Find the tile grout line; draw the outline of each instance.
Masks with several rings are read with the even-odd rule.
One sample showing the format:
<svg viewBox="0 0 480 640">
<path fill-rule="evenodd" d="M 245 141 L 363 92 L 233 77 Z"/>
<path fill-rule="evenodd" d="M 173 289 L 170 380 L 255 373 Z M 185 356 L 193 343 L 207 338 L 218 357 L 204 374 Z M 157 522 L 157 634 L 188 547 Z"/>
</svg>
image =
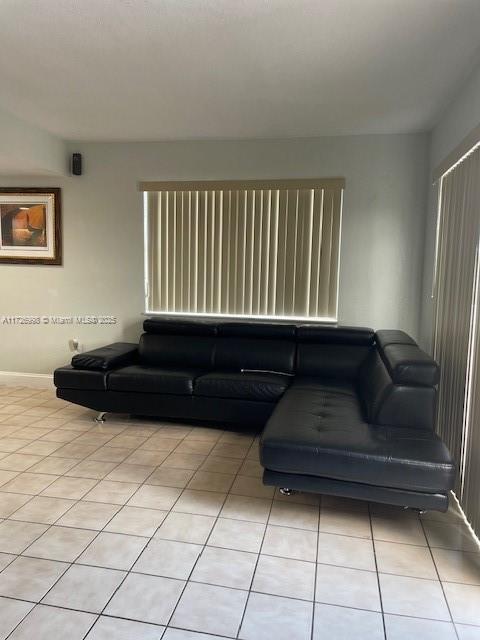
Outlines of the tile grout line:
<svg viewBox="0 0 480 640">
<path fill-rule="evenodd" d="M 459 636 L 456 624 L 453 618 L 451 610 L 440 575 L 432 550 L 430 546 L 429 538 L 426 531 L 422 520 L 419 518 L 421 528 L 426 539 L 427 543 L 429 552 L 438 578 L 438 582 L 440 586 L 444 600 L 448 610 L 455 635 L 459 640 Z"/>
<path fill-rule="evenodd" d="M 272 511 L 274 502 L 275 490 L 272 496 L 269 510 L 266 518 L 265 527 L 263 532 L 262 539 L 258 548 L 257 556 L 254 569 L 250 583 L 250 585 L 240 621 L 238 627 L 236 635 L 235 633 L 235 638 L 239 638 L 246 613 L 250 599 L 250 595 L 252 592 L 252 588 L 254 581 L 265 539 L 266 533 L 267 532 Z"/>
<path fill-rule="evenodd" d="M 317 533 L 316 556 L 314 573 L 313 594 L 313 607 L 312 611 L 311 632 L 311 640 L 315 640 L 314 636 L 315 634 L 315 611 L 317 583 L 318 567 L 318 560 L 320 540 L 320 522 L 322 515 L 322 498 L 320 495 L 318 511 Z"/>
<path fill-rule="evenodd" d="M 0 598 L 15 601 L 28 603 L 34 606 L 39 605 L 47 607 L 56 608 L 94 615 L 101 615 L 90 611 L 69 607 L 64 605 L 39 602 L 11 596 L 3 595 Z M 451 622 L 434 618 L 429 618 L 397 613 L 391 613 L 390 615 L 399 618 L 403 618 L 411 620 L 421 621 L 438 622 L 445 624 L 452 624 Z M 341 609 L 360 611 L 370 613 L 381 613 L 378 611 L 356 607 L 352 607 L 348 605 L 336 604 L 333 605 L 328 602 L 318 601 L 318 604 L 322 604 Z M 100 614 L 105 617 L 123 620 L 129 620 L 159 626 L 164 626 L 164 624 L 142 621 L 136 618 L 123 617 L 106 613 L 108 614 Z M 312 603 L 312 600 L 304 600 L 287 596 L 276 596 L 274 594 L 258 591 L 251 592 L 264 595 L 284 598 L 298 602 Z M 457 623 L 475 629 L 480 630 L 480 625 L 475 625 L 471 623 L 463 623 Z M 246 590 L 234 587 L 223 587 L 223 588 L 246 592 Z M 220 586 L 215 584 L 195 582 L 195 584 L 204 584 L 208 586 Z M 168 578 L 172 581 L 183 582 L 184 580 L 177 578 Z M 153 577 L 163 577 L 150 574 L 138 574 L 141 575 L 150 575 Z M 194 633 L 204 633 L 199 631 L 194 631 L 185 629 Z M 168 627 L 173 628 L 183 629 L 183 627 Z M 112 571 L 122 571 L 113 568 Z"/>
<path fill-rule="evenodd" d="M 200 558 L 201 558 L 215 527 L 218 522 L 221 513 L 230 494 L 227 491 L 225 497 L 212 525 L 211 529 L 206 538 L 201 552 L 197 558 L 191 570 L 180 595 L 165 626 L 168 629 L 177 609 L 179 604 L 188 585 L 191 577 Z M 255 439 L 254 439 L 244 457 L 243 461 L 247 459 L 248 454 L 255 444 Z M 237 470 L 237 472 L 231 486 L 234 484 L 236 479 L 239 474 Z M 240 470 L 243 465 L 243 462 L 238 469 Z M 244 609 L 245 610 L 248 597 L 247 598 Z"/>
<path fill-rule="evenodd" d="M 376 572 L 377 584 L 378 591 L 380 604 L 382 624 L 383 628 L 383 633 L 385 640 L 387 640 L 387 636 L 385 616 L 381 586 L 380 579 L 380 575 L 378 569 L 378 564 L 377 559 L 375 542 L 371 512 L 370 504 L 368 502 L 368 512 L 373 552 Z"/>
</svg>

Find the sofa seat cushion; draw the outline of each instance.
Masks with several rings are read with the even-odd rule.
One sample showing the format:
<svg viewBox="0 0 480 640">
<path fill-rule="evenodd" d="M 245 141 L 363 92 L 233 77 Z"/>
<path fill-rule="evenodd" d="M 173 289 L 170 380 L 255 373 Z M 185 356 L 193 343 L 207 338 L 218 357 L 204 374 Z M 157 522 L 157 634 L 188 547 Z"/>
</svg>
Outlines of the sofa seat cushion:
<svg viewBox="0 0 480 640">
<path fill-rule="evenodd" d="M 194 395 L 199 396 L 242 399 L 267 402 L 275 402 L 281 397 L 289 385 L 292 377 L 280 373 L 258 372 L 251 372 L 214 372 L 199 377 L 195 380 Z"/>
<path fill-rule="evenodd" d="M 192 395 L 194 381 L 197 375 L 201 375 L 203 371 L 192 369 L 182 369 L 153 367 L 138 365 L 123 368 L 110 373 L 108 380 L 108 389 L 114 391 L 139 392 L 181 395 Z"/>
<path fill-rule="evenodd" d="M 355 388 L 347 383 L 331 384 L 299 379 L 291 387 L 277 405 L 263 432 L 260 450 L 261 462 L 265 468 L 279 472 L 309 475 L 414 491 L 435 492 L 444 492 L 452 488 L 454 476 L 454 464 L 447 449 L 440 439 L 430 430 L 401 427 L 388 427 L 368 424 L 363 417 L 361 407 Z"/>
</svg>

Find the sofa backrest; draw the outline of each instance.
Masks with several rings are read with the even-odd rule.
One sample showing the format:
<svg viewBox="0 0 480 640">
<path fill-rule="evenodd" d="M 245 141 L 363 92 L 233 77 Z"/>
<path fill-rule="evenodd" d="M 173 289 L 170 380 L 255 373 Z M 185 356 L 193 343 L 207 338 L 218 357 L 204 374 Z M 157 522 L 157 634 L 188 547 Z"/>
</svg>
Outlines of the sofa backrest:
<svg viewBox="0 0 480 640">
<path fill-rule="evenodd" d="M 384 330 L 378 330 L 375 335 L 378 351 L 394 383 L 399 384 L 418 386 L 435 386 L 439 380 L 439 368 L 436 362 L 426 353 L 420 349 L 415 341 L 407 334 L 402 331 Z"/>
<path fill-rule="evenodd" d="M 342 379 L 352 381 L 356 380 L 361 366 L 367 357 L 374 344 L 374 331 L 366 328 L 342 327 L 329 327 L 314 325 L 302 325 L 297 328 L 297 353 L 296 374 L 303 376 L 313 376 L 331 379 Z"/>
<path fill-rule="evenodd" d="M 433 429 L 434 423 L 437 385 L 439 376 L 438 366 L 432 358 L 420 349 L 415 341 L 404 332 L 387 330 L 374 332 L 371 328 L 335 327 L 309 324 L 297 326 L 288 324 L 264 322 L 253 323 L 168 320 L 153 318 L 143 322 L 146 333 L 141 336 L 139 347 L 139 360 L 147 365 L 208 370 L 266 370 L 317 378 L 350 381 L 356 385 L 363 404 L 366 419 L 373 424 Z"/>
<path fill-rule="evenodd" d="M 139 343 L 139 361 L 150 366 L 185 368 L 197 368 L 209 370 L 213 367 L 213 360 L 215 345 L 215 338 L 217 334 L 217 324 L 204 321 L 196 322 L 159 318 L 150 318 L 145 320 L 143 325 L 145 333 L 141 337 Z"/>
<path fill-rule="evenodd" d="M 141 336 L 139 346 L 139 362 L 152 366 L 194 367 L 207 370 L 216 369 L 238 371 L 243 369 L 252 370 L 266 370 L 290 374 L 294 372 L 296 351 L 295 334 L 296 329 L 294 325 L 258 323 L 219 323 L 176 321 L 151 318 L 144 322 L 145 333 Z"/>
<path fill-rule="evenodd" d="M 218 335 L 214 357 L 214 366 L 218 369 L 239 371 L 244 370 L 261 370 L 292 374 L 295 370 L 296 343 L 295 338 L 295 325 L 253 323 L 226 323 L 218 325 Z"/>
<path fill-rule="evenodd" d="M 179 320 L 168 318 L 153 318 L 144 319 L 143 326 L 144 331 L 149 334 L 170 335 L 182 335 L 205 336 L 216 336 L 218 332 L 218 328 L 217 324 L 209 321 L 199 320 L 197 321 Z"/>
<path fill-rule="evenodd" d="M 375 336 L 376 348 L 372 350 L 360 369 L 358 380 L 359 391 L 363 401 L 366 414 L 369 421 L 376 424 L 430 429 L 434 428 L 436 401 L 436 386 L 439 378 L 439 369 L 437 363 L 427 354 L 420 349 L 415 341 L 404 332 L 386 330 L 376 332 Z"/>
<path fill-rule="evenodd" d="M 324 325 L 295 325 L 276 322 L 222 322 L 177 320 L 158 318 L 150 318 L 144 322 L 145 334 L 140 338 L 139 351 L 139 361 L 152 366 L 169 366 L 238 371 L 245 370 L 259 370 L 326 378 L 344 379 L 352 381 L 356 379 L 361 365 L 366 358 L 374 342 L 374 330 L 354 327 L 332 327 Z"/>
</svg>

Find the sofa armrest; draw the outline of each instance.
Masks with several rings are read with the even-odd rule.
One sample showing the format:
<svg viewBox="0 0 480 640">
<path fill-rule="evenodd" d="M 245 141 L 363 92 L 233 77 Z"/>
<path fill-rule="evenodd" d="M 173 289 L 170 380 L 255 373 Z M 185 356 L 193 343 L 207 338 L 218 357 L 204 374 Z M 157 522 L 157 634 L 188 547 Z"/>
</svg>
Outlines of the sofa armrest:
<svg viewBox="0 0 480 640">
<path fill-rule="evenodd" d="M 137 359 L 138 351 L 138 345 L 133 343 L 125 343 L 120 342 L 75 355 L 72 359 L 72 367 L 75 369 L 82 369 L 102 371 L 106 371 L 135 363 Z"/>
</svg>

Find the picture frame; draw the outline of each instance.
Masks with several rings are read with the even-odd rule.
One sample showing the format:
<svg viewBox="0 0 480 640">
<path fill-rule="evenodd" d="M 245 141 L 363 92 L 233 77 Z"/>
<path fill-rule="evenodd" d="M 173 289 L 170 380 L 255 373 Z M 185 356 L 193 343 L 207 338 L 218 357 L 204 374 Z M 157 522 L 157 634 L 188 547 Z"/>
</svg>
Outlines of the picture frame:
<svg viewBox="0 0 480 640">
<path fill-rule="evenodd" d="M 0 264 L 62 265 L 61 188 L 55 188 L 15 187 L 9 188 L 0 187 Z"/>
</svg>

